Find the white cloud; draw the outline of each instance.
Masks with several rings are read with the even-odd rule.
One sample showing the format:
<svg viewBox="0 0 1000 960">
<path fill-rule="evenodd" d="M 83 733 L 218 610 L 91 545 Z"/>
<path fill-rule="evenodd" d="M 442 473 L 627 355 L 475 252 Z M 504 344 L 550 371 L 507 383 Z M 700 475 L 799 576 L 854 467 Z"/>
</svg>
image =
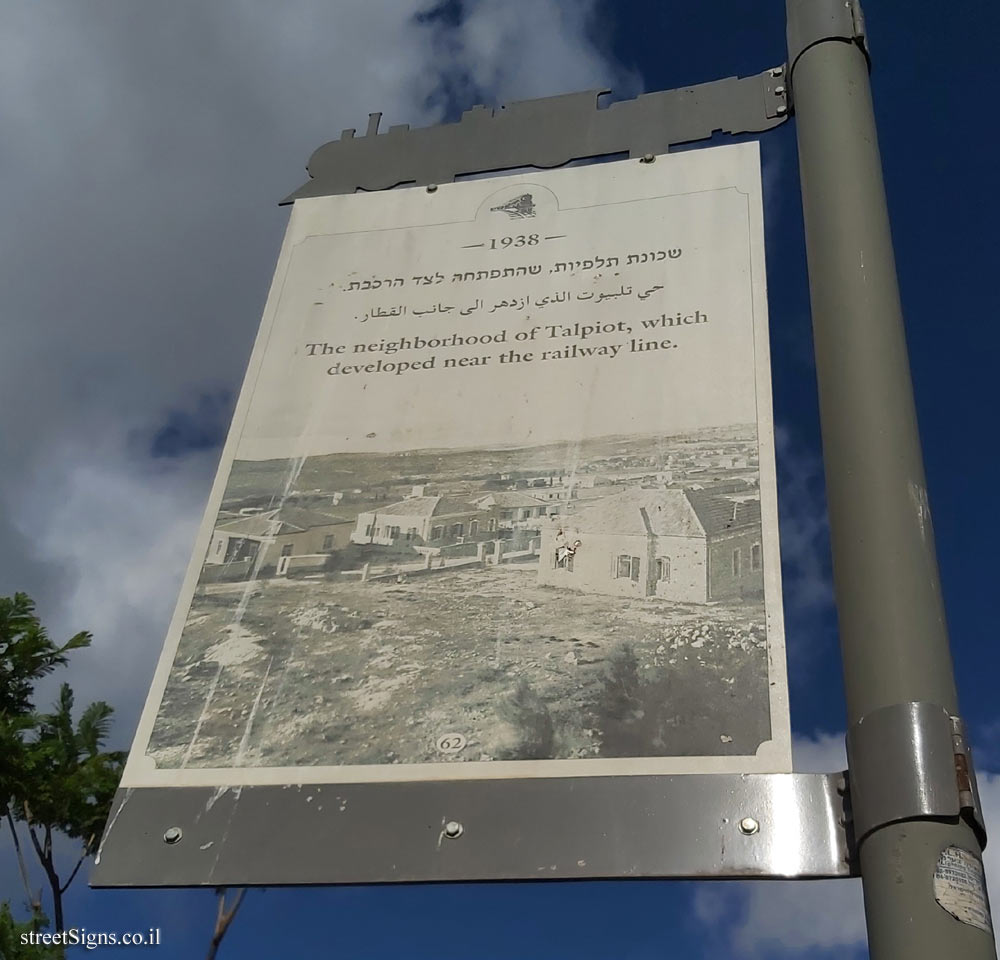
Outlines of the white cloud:
<svg viewBox="0 0 1000 960">
<path fill-rule="evenodd" d="M 757 881 L 735 884 L 713 884 L 697 888 L 694 897 L 695 914 L 724 945 L 720 945 L 720 954 L 734 958 L 754 958 L 774 956 L 813 957 L 819 951 L 833 951 L 838 958 L 853 957 L 855 951 L 862 951 L 866 940 L 862 893 L 860 879 L 809 881 Z"/>
<path fill-rule="evenodd" d="M 778 426 L 774 432 L 781 493 L 780 512 L 781 525 L 780 532 L 784 575 L 783 588 L 786 609 L 790 617 L 816 617 L 828 615 L 833 609 L 833 586 L 828 564 L 828 521 L 823 493 L 823 466 L 820 458 L 796 446 L 788 431 Z"/>
<path fill-rule="evenodd" d="M 95 699 L 109 700 L 121 716 L 133 721 L 145 695 L 145 687 L 170 616 L 205 503 L 217 459 L 217 452 L 193 454 L 176 461 L 137 462 L 109 443 L 99 450 L 83 450 L 75 443 L 50 452 L 54 460 L 77 465 L 64 475 L 41 481 L 21 503 L 23 520 L 38 529 L 36 544 L 39 555 L 56 557 L 79 572 L 72 586 L 66 590 L 52 628 L 59 637 L 83 626 L 95 635 L 90 652 L 76 655 L 72 680 L 80 703 Z M 39 688 L 39 699 L 53 698 L 53 686 L 65 678 L 58 672 Z"/>
<path fill-rule="evenodd" d="M 455 88 L 460 89 L 462 77 L 468 90 L 485 91 L 504 101 L 611 86 L 618 95 L 634 96 L 641 88 L 641 80 L 635 72 L 613 67 L 595 44 L 595 22 L 598 12 L 597 0 L 579 0 L 569 3 L 552 0 L 506 0 L 502 4 L 483 0 L 466 0 L 463 4 L 463 22 L 457 31 L 442 38 L 453 63 L 450 69 Z"/>
<path fill-rule="evenodd" d="M 987 772 L 978 774 L 977 778 L 984 819 L 988 832 L 992 829 L 992 842 L 988 843 L 983 853 L 983 858 L 988 890 L 992 892 L 993 908 L 995 915 L 1000 903 L 1000 773 Z"/>
<path fill-rule="evenodd" d="M 304 165 L 313 150 L 348 126 L 364 129 L 368 112 L 383 111 L 384 123 L 437 123 L 447 106 L 441 93 L 463 83 L 489 99 L 541 96 L 579 87 L 636 85 L 594 45 L 596 2 L 467 3 L 457 27 L 437 16 L 421 21 L 433 0 L 382 0 L 333 5 L 322 0 L 121 3 L 111 0 L 67 5 L 51 0 L 11 6 L 0 39 L 0 119 L 5 135 L 0 174 L 8 187 L 0 230 L 0 284 L 4 289 L 4 347 L 0 354 L 0 405 L 5 454 L 0 469 L 0 594 L 22 589 L 34 595 L 54 637 L 85 628 L 95 632 L 94 649 L 75 655 L 71 676 L 80 697 L 106 696 L 130 728 L 160 647 L 211 479 L 215 454 L 193 454 L 171 463 L 152 461 L 135 437 L 149 437 L 172 409 L 191 409 L 204 392 L 235 391 L 254 336 L 287 214 L 275 203 L 305 180 Z"/>
<path fill-rule="evenodd" d="M 840 733 L 829 734 L 818 732 L 812 737 L 794 736 L 793 741 L 793 767 L 797 772 L 810 773 L 828 773 L 847 769 L 846 742 L 844 734 Z"/>
</svg>

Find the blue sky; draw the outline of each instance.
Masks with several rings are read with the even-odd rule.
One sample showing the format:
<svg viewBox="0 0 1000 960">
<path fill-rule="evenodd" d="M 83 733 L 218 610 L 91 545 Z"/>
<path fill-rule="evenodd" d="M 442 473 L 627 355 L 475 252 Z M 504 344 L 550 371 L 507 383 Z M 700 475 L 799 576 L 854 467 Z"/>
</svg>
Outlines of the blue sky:
<svg viewBox="0 0 1000 960">
<path fill-rule="evenodd" d="M 609 85 L 624 96 L 760 71 L 785 59 L 783 3 L 647 0 L 468 0 L 437 11 L 420 0 L 294 0 L 286 4 L 96 1 L 81 5 L 5 0 L 0 55 L 0 119 L 8 139 L 0 157 L 6 216 L 0 231 L 5 347 L 1 354 L 0 593 L 31 592 L 55 634 L 91 628 L 97 640 L 69 672 L 80 699 L 104 697 L 118 710 L 117 740 L 128 742 L 161 644 L 260 314 L 287 215 L 275 202 L 299 184 L 312 149 L 381 109 L 384 124 L 452 119 L 465 106 Z M 993 44 L 1000 22 L 995 5 L 941 12 L 940 5 L 869 0 L 865 6 L 874 64 L 872 81 L 940 562 L 963 712 L 984 769 L 1000 772 L 1000 709 L 995 691 L 1000 655 L 994 641 L 997 564 L 989 531 L 996 521 L 989 484 L 1000 468 L 996 437 L 997 284 Z M 864 957 L 858 883 L 686 883 L 649 881 L 251 891 L 221 956 L 263 957 L 315 952 L 379 958 Z M 761 137 L 792 718 L 803 768 L 837 769 L 845 717 L 831 588 L 793 123 Z M 196 956 L 206 948 L 216 905 L 211 891 L 90 891 L 78 880 L 67 899 L 67 921 L 96 930 L 163 929 L 160 957 Z M 0 833 L 0 897 L 21 897 L 5 835 Z M 985 804 L 1000 812 L 1000 779 L 980 774 Z M 996 886 L 1000 860 L 989 850 L 986 863 Z"/>
</svg>

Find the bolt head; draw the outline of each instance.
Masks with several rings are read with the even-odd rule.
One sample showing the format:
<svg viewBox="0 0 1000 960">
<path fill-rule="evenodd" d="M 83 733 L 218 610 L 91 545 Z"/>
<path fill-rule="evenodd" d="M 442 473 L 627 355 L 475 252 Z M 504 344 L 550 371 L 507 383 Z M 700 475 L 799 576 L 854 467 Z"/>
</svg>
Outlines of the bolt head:
<svg viewBox="0 0 1000 960">
<path fill-rule="evenodd" d="M 456 821 L 449 821 L 445 824 L 444 831 L 445 836 L 451 839 L 455 839 L 461 836 L 464 831 L 463 825 Z"/>
<path fill-rule="evenodd" d="M 783 95 L 786 91 L 785 85 L 779 85 L 774 88 L 775 95 Z"/>
<path fill-rule="evenodd" d="M 432 193 L 438 190 L 438 185 L 433 183 L 427 185 L 426 190 L 428 193 Z"/>
<path fill-rule="evenodd" d="M 783 67 L 775 67 L 777 68 L 772 68 L 770 72 L 772 77 L 779 77 L 783 75 Z"/>
<path fill-rule="evenodd" d="M 169 827 L 164 833 L 163 838 L 164 842 L 168 844 L 174 844 L 180 841 L 183 835 L 181 828 L 176 826 Z"/>
<path fill-rule="evenodd" d="M 755 834 L 759 831 L 760 827 L 759 823 L 754 817 L 746 817 L 740 820 L 739 825 L 740 832 L 748 836 Z"/>
<path fill-rule="evenodd" d="M 647 153 L 641 158 L 641 162 L 646 163 L 650 163 L 655 162 L 655 155 L 651 153 Z"/>
<path fill-rule="evenodd" d="M 784 115 L 787 111 L 787 105 L 783 104 L 779 104 L 776 109 L 777 115 Z"/>
</svg>

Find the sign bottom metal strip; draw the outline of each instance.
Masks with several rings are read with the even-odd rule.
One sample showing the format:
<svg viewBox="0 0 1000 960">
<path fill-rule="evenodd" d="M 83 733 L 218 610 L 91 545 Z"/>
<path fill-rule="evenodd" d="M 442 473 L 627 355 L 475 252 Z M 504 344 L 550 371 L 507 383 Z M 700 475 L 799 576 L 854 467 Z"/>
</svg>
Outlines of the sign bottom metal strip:
<svg viewBox="0 0 1000 960">
<path fill-rule="evenodd" d="M 722 774 L 324 785 L 250 786 L 239 788 L 137 788 L 119 791 L 91 880 L 95 887 L 210 886 L 602 878 L 829 878 L 853 876 L 843 822 L 843 780 L 839 774 Z"/>
</svg>

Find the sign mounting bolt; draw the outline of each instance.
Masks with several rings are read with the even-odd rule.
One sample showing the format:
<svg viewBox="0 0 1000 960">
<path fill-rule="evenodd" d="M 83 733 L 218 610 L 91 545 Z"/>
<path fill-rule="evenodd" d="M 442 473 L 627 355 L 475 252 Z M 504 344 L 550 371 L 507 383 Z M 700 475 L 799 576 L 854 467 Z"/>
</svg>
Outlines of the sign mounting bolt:
<svg viewBox="0 0 1000 960">
<path fill-rule="evenodd" d="M 444 835 L 450 839 L 456 839 L 462 835 L 464 831 L 463 825 L 461 823 L 452 820 L 447 822 L 444 827 Z"/>
<path fill-rule="evenodd" d="M 759 822 L 754 817 L 745 817 L 739 821 L 739 829 L 742 834 L 749 836 L 756 834 L 760 828 Z"/>
<path fill-rule="evenodd" d="M 173 826 L 170 827 L 164 832 L 163 837 L 164 842 L 168 844 L 175 844 L 181 840 L 183 833 L 180 827 Z"/>
<path fill-rule="evenodd" d="M 645 153 L 642 158 L 640 162 L 645 163 L 651 163 L 655 162 L 655 155 L 651 153 Z"/>
<path fill-rule="evenodd" d="M 429 194 L 430 193 L 436 192 L 438 188 L 437 184 L 432 183 L 427 185 L 426 190 Z"/>
</svg>

